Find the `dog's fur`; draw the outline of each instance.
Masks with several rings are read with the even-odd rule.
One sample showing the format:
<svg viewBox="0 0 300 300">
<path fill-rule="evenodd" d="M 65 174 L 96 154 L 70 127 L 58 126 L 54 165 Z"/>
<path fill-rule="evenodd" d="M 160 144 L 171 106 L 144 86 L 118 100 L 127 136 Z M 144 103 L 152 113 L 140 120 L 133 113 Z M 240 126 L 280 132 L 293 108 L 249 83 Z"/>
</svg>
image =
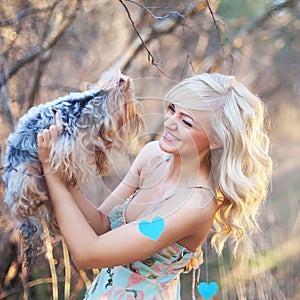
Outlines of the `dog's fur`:
<svg viewBox="0 0 300 300">
<path fill-rule="evenodd" d="M 5 185 L 5 201 L 11 208 L 13 217 L 25 240 L 26 258 L 29 262 L 36 255 L 42 245 L 42 219 L 44 219 L 51 232 L 59 233 L 52 209 L 44 179 L 47 174 L 42 174 L 42 170 L 37 153 L 37 134 L 55 123 L 55 115 L 58 111 L 64 130 L 52 148 L 50 155 L 50 163 L 54 172 L 58 173 L 67 184 L 75 186 L 90 182 L 97 173 L 100 177 L 108 172 L 108 152 L 113 147 L 120 149 L 128 142 L 130 138 L 138 133 L 143 123 L 139 114 L 139 107 L 134 98 L 132 83 L 129 78 L 118 72 L 110 72 L 104 74 L 96 86 L 86 91 L 78 93 L 73 93 L 55 100 L 32 108 L 19 121 L 16 131 L 9 136 L 7 143 L 7 147 L 3 162 L 5 171 L 3 177 Z"/>
</svg>

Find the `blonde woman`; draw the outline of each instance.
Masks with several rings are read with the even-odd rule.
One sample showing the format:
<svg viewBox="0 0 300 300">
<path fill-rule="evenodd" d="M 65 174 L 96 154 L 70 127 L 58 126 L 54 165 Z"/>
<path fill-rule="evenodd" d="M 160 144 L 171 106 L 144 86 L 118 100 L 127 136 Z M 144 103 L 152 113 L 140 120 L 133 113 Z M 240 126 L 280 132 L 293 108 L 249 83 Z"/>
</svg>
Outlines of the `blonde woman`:
<svg viewBox="0 0 300 300">
<path fill-rule="evenodd" d="M 167 104 L 164 120 L 164 131 L 159 141 L 151 142 L 144 147 L 133 163 L 128 173 L 120 184 L 103 203 L 98 209 L 91 205 L 79 189 L 69 188 L 57 175 L 52 174 L 48 162 L 51 145 L 57 138 L 61 130 L 60 124 L 53 125 L 38 136 L 39 156 L 46 177 L 46 181 L 59 226 L 71 252 L 73 259 L 79 268 L 101 268 L 101 271 L 86 294 L 85 299 L 180 299 L 180 274 L 184 271 L 198 268 L 202 262 L 201 245 L 214 227 L 213 245 L 220 255 L 226 240 L 231 236 L 238 246 L 245 233 L 250 233 L 258 227 L 256 218 L 261 202 L 266 196 L 272 163 L 268 154 L 269 140 L 263 129 L 264 111 L 262 101 L 231 76 L 216 74 L 200 74 L 184 80 L 169 90 L 164 99 Z"/>
</svg>

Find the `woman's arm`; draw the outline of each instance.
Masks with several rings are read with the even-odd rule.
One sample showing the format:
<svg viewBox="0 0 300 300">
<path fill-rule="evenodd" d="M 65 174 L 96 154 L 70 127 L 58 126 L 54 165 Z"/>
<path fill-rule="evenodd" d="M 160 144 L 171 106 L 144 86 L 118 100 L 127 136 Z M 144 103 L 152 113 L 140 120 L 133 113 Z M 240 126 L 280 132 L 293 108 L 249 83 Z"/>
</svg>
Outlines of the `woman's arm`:
<svg viewBox="0 0 300 300">
<path fill-rule="evenodd" d="M 68 187 L 70 194 L 89 224 L 98 236 L 110 230 L 108 215 L 112 208 L 126 199 L 135 190 L 138 185 L 138 176 L 139 172 L 136 168 L 140 165 L 135 161 L 131 169 L 117 188 L 103 202 L 104 208 L 100 210 L 91 203 L 84 194 L 79 187 Z M 41 147 L 39 147 L 39 156 L 43 168 L 44 174 L 51 174 L 51 170 L 47 162 L 51 148 L 51 144 L 55 143 L 59 135 L 63 128 L 57 113 L 56 115 L 56 124 L 51 126 L 49 130 L 45 130 L 42 135 L 38 135 L 38 142 L 47 142 L 44 146 L 42 153 L 41 152 Z M 62 182 L 61 186 L 56 186 L 56 189 L 59 193 L 61 188 L 66 189 Z"/>
<path fill-rule="evenodd" d="M 147 145 L 136 158 L 133 163 L 130 169 L 124 178 L 121 182 L 111 193 L 103 202 L 98 209 L 90 202 L 82 192 L 79 187 L 73 187 L 69 189 L 77 205 L 83 214 L 90 225 L 95 231 L 99 235 L 110 230 L 108 215 L 112 209 L 112 208 L 121 203 L 133 193 L 139 187 L 140 174 L 142 166 L 145 165 L 145 158 L 149 158 L 149 145 Z M 54 137 L 57 135 L 53 132 Z"/>
<path fill-rule="evenodd" d="M 142 219 L 122 226 L 98 236 L 91 228 L 80 210 L 76 204 L 71 194 L 57 175 L 51 173 L 46 179 L 58 223 L 63 236 L 70 250 L 73 259 L 77 266 L 82 269 L 91 268 L 101 268 L 127 264 L 138 260 L 142 260 L 164 248 L 182 239 L 194 234 L 196 230 L 201 232 L 204 227 L 207 231 L 207 225 L 209 220 L 207 211 L 199 209 L 199 206 L 193 205 L 187 205 L 178 209 L 171 214 L 166 216 L 162 214 L 163 218 L 164 227 L 161 235 L 157 241 L 153 240 L 142 231 L 140 226 Z M 160 216 L 159 210 L 154 214 L 144 217 L 150 223 L 156 217 Z"/>
<path fill-rule="evenodd" d="M 46 175 L 46 181 L 58 224 L 75 262 L 79 268 L 95 268 L 110 267 L 118 265 L 123 265 L 134 261 L 141 260 L 174 243 L 195 234 L 195 231 L 207 230 L 207 225 L 211 217 L 211 213 L 205 209 L 200 209 L 197 201 L 187 203 L 179 209 L 175 209 L 173 213 L 167 215 L 159 209 L 144 219 L 150 224 L 155 217 L 161 216 L 163 221 L 163 228 L 158 240 L 154 240 L 141 229 L 142 220 L 138 220 L 112 230 L 98 236 L 88 223 L 84 215 L 77 205 L 72 194 L 68 188 L 58 175 L 52 173 L 48 161 L 52 141 L 56 140 L 58 133 L 56 126 L 51 126 L 49 130 L 42 131 L 44 132 L 38 135 L 39 157 Z"/>
<path fill-rule="evenodd" d="M 70 193 L 82 213 L 89 224 L 93 229 L 97 235 L 103 234 L 104 233 L 110 230 L 109 220 L 106 214 L 104 214 L 97 209 L 86 197 L 82 192 L 78 186 L 74 187 L 69 188 Z"/>
<path fill-rule="evenodd" d="M 150 172 L 149 158 L 161 154 L 161 150 L 158 152 L 158 146 L 156 142 L 150 142 L 144 146 L 133 162 L 128 172 L 122 181 L 108 197 L 103 202 L 100 206 L 99 209 L 102 213 L 107 214 L 117 205 L 123 202 L 127 198 L 135 192 L 140 186 L 141 182 L 146 175 Z"/>
<path fill-rule="evenodd" d="M 124 178 L 121 182 L 102 203 L 98 209 L 90 202 L 82 192 L 79 187 L 70 188 L 70 191 L 77 205 L 80 209 L 83 214 L 90 225 L 95 231 L 99 235 L 106 232 L 110 229 L 108 215 L 113 208 L 117 205 L 120 204 L 127 198 L 136 191 L 139 186 L 140 177 L 142 168 L 146 170 L 145 165 L 147 166 L 148 158 L 149 160 L 150 152 L 153 156 L 153 152 L 157 152 L 156 147 L 153 143 L 148 143 L 142 150 L 138 155 L 132 164 L 128 172 Z"/>
</svg>

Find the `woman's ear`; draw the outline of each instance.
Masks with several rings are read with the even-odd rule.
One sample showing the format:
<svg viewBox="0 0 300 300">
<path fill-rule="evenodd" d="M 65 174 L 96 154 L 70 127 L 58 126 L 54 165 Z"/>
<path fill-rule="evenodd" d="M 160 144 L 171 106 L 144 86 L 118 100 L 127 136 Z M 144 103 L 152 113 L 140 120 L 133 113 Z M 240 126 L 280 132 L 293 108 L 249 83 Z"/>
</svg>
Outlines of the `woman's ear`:
<svg viewBox="0 0 300 300">
<path fill-rule="evenodd" d="M 211 141 L 209 146 L 210 150 L 214 150 L 222 147 L 221 143 L 217 141 L 213 140 L 214 141 Z"/>
</svg>

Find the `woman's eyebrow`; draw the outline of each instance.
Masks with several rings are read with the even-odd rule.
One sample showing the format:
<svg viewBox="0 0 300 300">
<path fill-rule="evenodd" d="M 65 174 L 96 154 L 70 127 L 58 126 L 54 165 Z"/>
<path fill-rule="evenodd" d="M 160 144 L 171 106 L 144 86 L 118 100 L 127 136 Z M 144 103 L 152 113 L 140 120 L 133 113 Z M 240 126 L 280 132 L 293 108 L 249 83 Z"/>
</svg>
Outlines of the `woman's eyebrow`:
<svg viewBox="0 0 300 300">
<path fill-rule="evenodd" d="M 197 124 L 193 117 L 186 113 L 182 112 L 180 112 L 181 117 L 182 116 L 185 116 L 189 118 L 196 124 Z"/>
<path fill-rule="evenodd" d="M 197 126 L 197 123 L 195 119 L 190 115 L 184 112 L 180 111 L 179 113 L 182 117 L 183 116 L 190 118 Z M 175 108 L 175 104 L 174 103 L 170 103 L 169 105 Z"/>
</svg>

